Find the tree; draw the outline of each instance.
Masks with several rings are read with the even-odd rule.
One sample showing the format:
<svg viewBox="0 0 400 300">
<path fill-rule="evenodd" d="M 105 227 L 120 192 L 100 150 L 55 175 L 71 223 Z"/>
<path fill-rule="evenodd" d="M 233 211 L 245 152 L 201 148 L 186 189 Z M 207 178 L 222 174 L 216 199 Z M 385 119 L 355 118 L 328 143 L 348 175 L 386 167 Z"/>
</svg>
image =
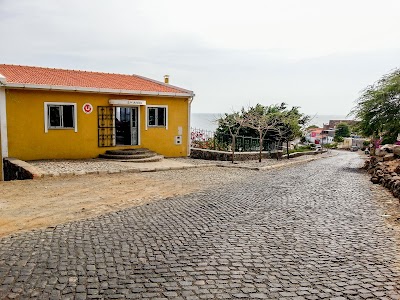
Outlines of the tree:
<svg viewBox="0 0 400 300">
<path fill-rule="evenodd" d="M 231 143 L 232 159 L 232 163 L 234 163 L 234 157 L 236 145 L 236 138 L 243 127 L 245 120 L 243 116 L 243 110 L 242 108 L 242 113 L 236 112 L 231 113 L 233 114 L 225 114 L 225 117 L 223 117 L 218 120 L 219 126 L 221 126 L 228 129 L 229 133 L 231 137 Z"/>
<path fill-rule="evenodd" d="M 389 142 L 394 142 L 399 132 L 400 124 L 400 69 L 397 69 L 384 76 L 375 83 L 369 86 L 363 91 L 351 113 L 353 115 L 360 120 L 358 127 L 364 136 L 371 136 L 375 138 L 382 136 Z"/>
<path fill-rule="evenodd" d="M 263 142 L 266 135 L 269 131 L 274 130 L 279 122 L 279 117 L 281 108 L 284 103 L 279 106 L 277 105 L 265 106 L 258 104 L 254 107 L 250 108 L 247 112 L 244 113 L 244 125 L 250 128 L 255 130 L 258 134 L 259 142 L 259 162 L 263 161 L 262 160 L 262 156 Z"/>
<path fill-rule="evenodd" d="M 302 135 L 302 129 L 308 121 L 309 117 L 299 112 L 299 108 L 295 107 L 288 109 L 285 103 L 266 106 L 259 104 L 246 110 L 242 108 L 241 112 L 236 112 L 231 114 L 227 114 L 218 120 L 217 136 L 223 137 L 229 134 L 232 140 L 239 135 L 258 138 L 259 142 L 259 160 L 261 163 L 262 155 L 262 151 L 265 141 L 273 143 L 287 141 L 287 148 L 290 141 Z"/>
<path fill-rule="evenodd" d="M 299 107 L 294 107 L 290 110 L 286 110 L 281 111 L 280 122 L 277 127 L 278 137 L 279 135 L 280 139 L 286 143 L 287 156 L 288 160 L 290 158 L 289 151 L 289 143 L 298 137 L 302 137 L 302 130 L 309 119 L 309 116 L 299 113 Z"/>
<path fill-rule="evenodd" d="M 334 142 L 339 143 L 344 141 L 344 138 L 341 136 L 336 136 L 335 134 L 334 141 Z"/>
<path fill-rule="evenodd" d="M 334 140 L 337 142 L 343 141 L 344 136 L 345 137 L 349 137 L 350 135 L 350 129 L 348 124 L 343 122 L 341 123 L 339 123 L 336 127 L 335 135 Z"/>
<path fill-rule="evenodd" d="M 319 127 L 315 125 L 311 125 L 306 128 L 307 130 L 310 129 L 319 128 Z"/>
</svg>

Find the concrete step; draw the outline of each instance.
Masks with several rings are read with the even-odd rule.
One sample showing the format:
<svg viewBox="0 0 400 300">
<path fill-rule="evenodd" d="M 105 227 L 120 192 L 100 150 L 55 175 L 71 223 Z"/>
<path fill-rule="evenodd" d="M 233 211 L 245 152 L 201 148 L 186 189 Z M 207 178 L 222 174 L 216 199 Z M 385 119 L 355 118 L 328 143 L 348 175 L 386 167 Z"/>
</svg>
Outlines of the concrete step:
<svg viewBox="0 0 400 300">
<path fill-rule="evenodd" d="M 124 149 L 112 150 L 108 150 L 107 149 L 106 154 L 113 155 L 127 155 L 146 154 L 152 154 L 156 155 L 156 153 L 146 148 L 138 148 L 136 149 Z"/>
<path fill-rule="evenodd" d="M 130 162 L 141 163 L 152 162 L 156 162 L 160 161 L 164 159 L 164 156 L 160 155 L 158 155 L 151 157 L 147 158 L 137 159 L 123 159 L 119 161 L 124 162 Z"/>
<path fill-rule="evenodd" d="M 157 156 L 157 154 L 153 152 L 153 153 L 132 154 L 132 155 L 127 154 L 123 155 L 111 154 L 100 154 L 99 156 L 100 158 L 111 159 L 141 159 L 150 158 L 156 156 Z"/>
<path fill-rule="evenodd" d="M 146 148 L 139 148 L 135 149 L 125 149 L 111 150 L 107 150 L 105 154 L 100 154 L 99 156 L 100 158 L 116 160 L 122 161 L 137 162 L 154 162 L 159 161 L 163 159 L 163 156 L 159 155 L 156 153 Z"/>
</svg>

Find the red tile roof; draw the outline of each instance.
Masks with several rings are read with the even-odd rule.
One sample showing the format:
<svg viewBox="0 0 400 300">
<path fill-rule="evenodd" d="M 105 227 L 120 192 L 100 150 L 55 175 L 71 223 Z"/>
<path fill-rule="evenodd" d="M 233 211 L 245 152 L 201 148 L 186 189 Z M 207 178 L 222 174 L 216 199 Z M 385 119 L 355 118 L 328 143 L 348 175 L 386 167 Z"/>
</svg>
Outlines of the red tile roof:
<svg viewBox="0 0 400 300">
<path fill-rule="evenodd" d="M 0 64 L 0 74 L 6 78 L 6 84 L 23 84 L 44 85 L 87 88 L 102 89 L 129 90 L 135 91 L 150 92 L 173 93 L 186 93 L 191 94 L 191 91 L 166 84 L 147 78 L 136 75 L 115 74 L 111 73 L 90 72 L 86 71 L 58 69 L 38 67 L 14 65 Z"/>
</svg>

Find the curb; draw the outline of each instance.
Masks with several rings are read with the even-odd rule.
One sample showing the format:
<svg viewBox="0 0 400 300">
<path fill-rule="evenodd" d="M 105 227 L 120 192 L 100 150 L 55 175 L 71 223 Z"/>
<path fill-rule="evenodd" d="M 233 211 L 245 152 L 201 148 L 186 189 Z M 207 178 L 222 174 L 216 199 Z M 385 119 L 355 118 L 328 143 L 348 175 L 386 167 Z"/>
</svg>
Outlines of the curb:
<svg viewBox="0 0 400 300">
<path fill-rule="evenodd" d="M 328 155 L 330 156 L 319 157 L 315 157 L 299 161 L 295 161 L 268 166 L 260 167 L 251 167 L 245 166 L 217 164 L 218 167 L 233 168 L 238 168 L 251 170 L 260 171 L 270 170 L 277 169 L 285 167 L 287 167 L 303 163 L 305 163 L 321 159 L 328 158 L 335 156 L 336 155 Z"/>
<path fill-rule="evenodd" d="M 37 167 L 35 167 L 24 161 L 19 161 L 22 166 L 26 169 L 33 171 L 34 174 L 33 179 L 49 178 L 54 177 L 64 177 L 86 175 L 104 175 L 108 174 L 129 173 L 139 173 L 154 172 L 174 170 L 180 170 L 198 168 L 218 167 L 227 168 L 234 168 L 251 170 L 256 171 L 263 171 L 277 169 L 285 167 L 289 167 L 295 165 L 309 162 L 325 158 L 332 157 L 336 155 L 328 155 L 330 156 L 319 157 L 315 157 L 299 161 L 295 161 L 277 164 L 272 166 L 256 167 L 245 166 L 224 164 L 218 163 L 213 163 L 193 165 L 173 167 L 164 167 L 142 168 L 138 168 L 122 170 L 111 170 L 89 171 L 75 171 L 70 173 L 64 172 L 59 172 L 47 173 Z"/>
<path fill-rule="evenodd" d="M 216 162 L 211 164 L 195 165 L 182 166 L 174 167 L 175 166 L 169 167 L 160 167 L 146 168 L 144 167 L 131 169 L 117 170 L 110 170 L 88 171 L 76 171 L 69 173 L 60 173 L 56 172 L 52 173 L 47 173 L 43 171 L 37 167 L 35 167 L 41 175 L 38 177 L 34 177 L 34 179 L 44 178 L 57 177 L 79 176 L 82 175 L 103 175 L 107 174 L 130 173 L 141 173 L 154 172 L 174 170 L 180 170 L 196 168 L 214 167 L 219 165 Z"/>
</svg>

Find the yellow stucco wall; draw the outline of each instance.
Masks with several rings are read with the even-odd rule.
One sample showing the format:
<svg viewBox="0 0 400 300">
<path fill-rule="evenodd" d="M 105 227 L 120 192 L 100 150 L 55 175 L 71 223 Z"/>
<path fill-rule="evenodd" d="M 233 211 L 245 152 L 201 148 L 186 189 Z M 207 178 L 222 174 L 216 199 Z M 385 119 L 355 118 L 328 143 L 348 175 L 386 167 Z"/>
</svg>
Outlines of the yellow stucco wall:
<svg viewBox="0 0 400 300">
<path fill-rule="evenodd" d="M 2 173 L 3 167 L 3 163 L 2 150 L 1 141 L 0 143 L 0 181 L 4 180 L 3 179 L 3 171 Z M 0 141 L 1 139 L 1 131 L 0 133 Z"/>
<path fill-rule="evenodd" d="M 109 149 L 130 148 L 148 148 L 167 157 L 187 156 L 188 130 L 188 98 L 182 98 L 129 96 L 87 93 L 25 90 L 12 89 L 14 90 L 6 90 L 8 132 L 9 156 L 25 160 L 52 159 L 71 159 L 94 158 Z M 141 144 L 137 146 L 98 147 L 98 123 L 97 106 L 109 106 L 108 99 L 122 99 L 145 100 L 147 105 L 168 105 L 168 128 L 146 128 L 146 106 L 140 106 L 140 128 Z M 44 102 L 69 102 L 77 104 L 77 117 L 78 133 L 71 129 L 50 129 L 45 134 L 44 113 Z M 84 114 L 82 107 L 84 103 L 91 103 L 95 110 L 90 114 Z M 182 126 L 182 145 L 175 145 L 175 137 L 178 133 L 178 126 Z"/>
</svg>

